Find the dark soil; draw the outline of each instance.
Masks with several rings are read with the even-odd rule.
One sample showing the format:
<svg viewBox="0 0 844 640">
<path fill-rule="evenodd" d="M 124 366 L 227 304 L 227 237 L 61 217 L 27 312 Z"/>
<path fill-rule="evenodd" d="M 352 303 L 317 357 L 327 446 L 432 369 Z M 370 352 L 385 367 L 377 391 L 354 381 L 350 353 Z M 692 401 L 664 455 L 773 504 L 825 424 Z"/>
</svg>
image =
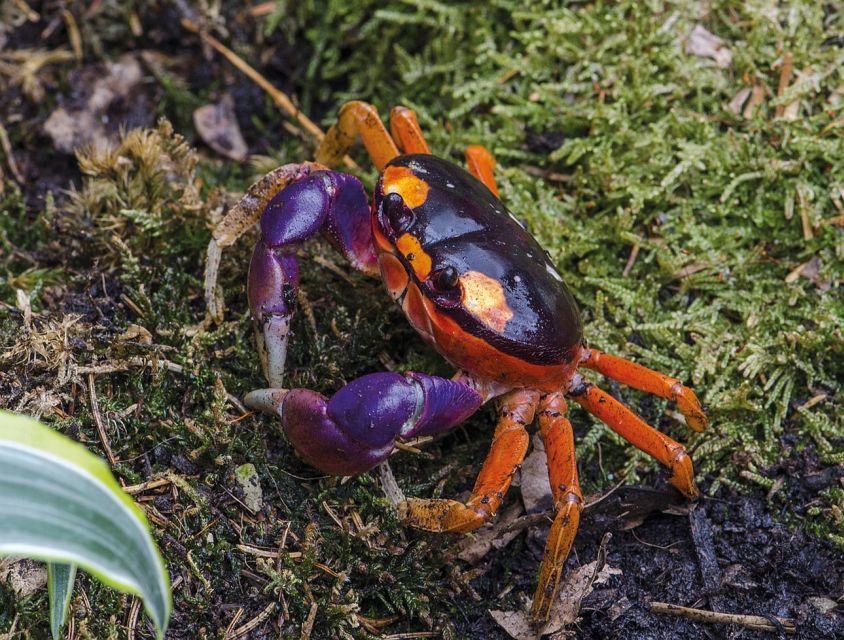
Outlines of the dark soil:
<svg viewBox="0 0 844 640">
<path fill-rule="evenodd" d="M 844 559 L 836 547 L 802 530 L 797 523 L 785 524 L 782 519 L 801 511 L 802 499 L 839 480 L 831 473 L 812 473 L 815 463 L 811 452 L 793 453 L 784 462 L 791 474 L 781 490 L 788 496 L 780 513 L 772 514 L 765 494 L 735 496 L 722 491 L 716 496 L 707 496 L 706 485 L 701 486 L 703 498 L 695 504 L 688 504 L 671 488 L 622 487 L 585 511 L 573 552 L 566 566 L 570 570 L 595 559 L 603 535 L 611 532 L 606 563 L 622 572 L 594 590 L 582 603 L 581 618 L 576 631 L 578 638 L 654 640 L 770 639 L 787 636 L 783 633 L 752 631 L 738 626 L 705 624 L 650 612 L 649 603 L 654 601 L 713 611 L 791 619 L 798 633 L 788 636 L 811 640 L 844 639 L 844 616 L 839 605 L 844 597 Z M 491 553 L 483 562 L 491 571 L 473 584 L 489 608 L 495 609 L 498 596 L 512 579 L 511 570 L 520 577 L 518 587 L 530 593 L 536 576 L 525 568 L 540 562 L 546 530 L 542 524 L 501 551 Z M 466 616 L 457 628 L 465 638 L 509 638 L 491 618 Z"/>
</svg>

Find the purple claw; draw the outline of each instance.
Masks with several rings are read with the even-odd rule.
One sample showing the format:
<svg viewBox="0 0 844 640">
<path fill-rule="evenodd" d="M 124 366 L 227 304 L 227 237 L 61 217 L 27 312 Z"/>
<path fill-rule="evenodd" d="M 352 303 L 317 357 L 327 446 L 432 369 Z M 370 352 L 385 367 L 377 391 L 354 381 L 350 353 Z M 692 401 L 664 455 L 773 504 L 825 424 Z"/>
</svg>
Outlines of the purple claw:
<svg viewBox="0 0 844 640">
<path fill-rule="evenodd" d="M 353 176 L 332 171 L 331 176 L 335 189 L 332 211 L 341 212 L 341 215 L 329 213 L 325 226 L 325 233 L 335 247 L 342 252 L 355 268 L 374 277 L 380 273 L 377 260 L 377 256 L 372 240 L 369 201 L 361 182 Z M 354 216 L 348 213 L 354 211 Z"/>
<path fill-rule="evenodd" d="M 354 475 L 370 469 L 391 455 L 395 439 L 439 433 L 451 429 L 476 411 L 482 403 L 482 396 L 463 383 L 418 373 L 410 373 L 405 376 L 394 373 L 376 373 L 361 377 L 342 388 L 330 400 L 311 390 L 295 389 L 285 393 L 275 390 L 260 390 L 247 395 L 246 402 L 250 406 L 280 415 L 285 433 L 301 457 L 314 467 L 332 475 Z"/>
<path fill-rule="evenodd" d="M 280 387 L 282 383 L 290 318 L 294 312 L 299 281 L 299 273 L 295 253 L 295 247 L 321 230 L 335 247 L 347 257 L 354 267 L 373 275 L 379 271 L 371 234 L 369 205 L 362 183 L 355 177 L 333 171 L 317 171 L 294 182 L 275 195 L 265 208 L 260 221 L 261 236 L 254 249 L 248 277 L 248 295 L 251 312 L 259 325 L 259 351 L 264 372 L 271 386 Z"/>
<path fill-rule="evenodd" d="M 254 249 L 250 265 L 247 283 L 247 292 L 250 308 L 254 318 L 259 321 L 263 318 L 264 314 L 271 313 L 290 315 L 294 312 L 296 301 L 296 293 L 299 283 L 299 270 L 295 256 L 291 254 L 284 254 L 269 247 L 260 240 Z"/>
</svg>

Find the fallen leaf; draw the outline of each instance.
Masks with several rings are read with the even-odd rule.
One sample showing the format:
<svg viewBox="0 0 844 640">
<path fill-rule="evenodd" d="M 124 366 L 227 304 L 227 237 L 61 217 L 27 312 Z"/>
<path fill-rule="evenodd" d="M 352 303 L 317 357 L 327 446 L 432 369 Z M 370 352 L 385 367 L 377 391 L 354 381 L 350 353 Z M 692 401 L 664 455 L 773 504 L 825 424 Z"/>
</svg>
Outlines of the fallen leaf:
<svg viewBox="0 0 844 640">
<path fill-rule="evenodd" d="M 245 506 L 253 513 L 257 513 L 263 508 L 263 496 L 259 476 L 253 463 L 245 463 L 236 468 L 235 473 L 236 480 L 243 494 L 242 501 Z"/>
<path fill-rule="evenodd" d="M 552 495 L 548 477 L 547 458 L 544 448 L 544 444 L 538 433 L 533 436 L 533 450 L 521 465 L 521 477 L 520 488 L 523 502 L 526 513 L 546 512 L 552 509 L 553 505 Z"/>
<path fill-rule="evenodd" d="M 838 607 L 838 602 L 827 597 L 808 597 L 807 602 L 818 611 L 824 614 L 830 614 L 836 611 Z"/>
<path fill-rule="evenodd" d="M 730 67 L 732 60 L 732 52 L 724 43 L 722 39 L 716 36 L 700 25 L 696 25 L 687 37 L 685 41 L 685 53 L 699 57 L 703 57 L 713 59 L 717 66 L 724 68 Z"/>
<path fill-rule="evenodd" d="M 402 503 L 407 499 L 395 479 L 388 461 L 384 461 L 378 467 L 380 476 L 382 489 L 387 499 L 395 509 Z"/>
<path fill-rule="evenodd" d="M 143 93 L 139 91 L 143 77 L 142 69 L 137 59 L 128 53 L 113 63 L 106 63 L 104 71 L 101 65 L 94 65 L 80 70 L 77 76 L 71 80 L 79 92 L 85 95 L 76 108 L 61 106 L 54 111 L 44 124 L 44 130 L 52 138 L 55 148 L 66 153 L 72 153 L 80 147 L 117 138 L 120 127 L 129 128 L 150 124 L 153 111 Z M 90 79 L 91 85 L 87 88 L 86 83 Z"/>
<path fill-rule="evenodd" d="M 822 267 L 822 263 L 819 257 L 815 256 L 803 263 L 793 270 L 785 277 L 784 282 L 790 284 L 794 282 L 800 277 L 808 279 L 821 291 L 828 291 L 831 287 L 831 280 L 820 278 L 819 274 Z"/>
<path fill-rule="evenodd" d="M 492 617 L 513 640 L 538 640 L 539 635 L 532 625 L 527 614 L 522 611 L 514 611 L 490 610 L 489 612 Z"/>
<path fill-rule="evenodd" d="M 494 548 L 499 549 L 504 547 L 517 536 L 522 529 L 518 528 L 511 529 L 511 525 L 518 519 L 522 512 L 522 505 L 515 503 L 497 516 L 491 525 L 480 528 L 473 533 L 467 535 L 457 546 L 456 557 L 471 564 L 476 564 Z"/>
<path fill-rule="evenodd" d="M 117 337 L 117 340 L 121 342 L 126 342 L 135 341 L 141 344 L 150 345 L 153 343 L 153 338 L 151 333 L 144 327 L 134 324 L 130 324 L 124 333 Z"/>
<path fill-rule="evenodd" d="M 565 630 L 577 621 L 582 602 L 592 591 L 594 585 L 605 583 L 614 575 L 622 575 L 620 569 L 606 565 L 606 550 L 611 534 L 605 534 L 600 544 L 596 560 L 580 567 L 566 574 L 561 583 L 555 601 L 552 605 L 548 621 L 542 628 L 541 635 L 550 635 L 553 640 L 561 640 L 569 635 Z"/>
<path fill-rule="evenodd" d="M 751 94 L 751 89 L 746 87 L 739 91 L 726 107 L 727 110 L 737 115 L 741 115 L 743 106 Z"/>
<path fill-rule="evenodd" d="M 765 88 L 761 85 L 757 84 L 752 87 L 750 99 L 747 102 L 742 113 L 742 117 L 746 119 L 752 118 L 757 107 L 763 104 L 765 100 Z"/>
<path fill-rule="evenodd" d="M 633 602 L 628 599 L 625 595 L 622 598 L 618 600 L 611 606 L 607 612 L 607 615 L 610 621 L 614 621 L 627 611 L 633 606 Z"/>
<path fill-rule="evenodd" d="M 548 636 L 553 640 L 562 640 L 574 634 L 569 628 L 577 621 L 582 601 L 592 592 L 594 585 L 605 584 L 612 576 L 623 574 L 620 569 L 606 565 L 606 548 L 612 534 L 606 533 L 601 541 L 596 560 L 571 571 L 564 575 L 550 612 L 549 619 L 541 628 L 531 622 L 528 609 L 514 611 L 490 610 L 489 613 L 513 640 L 536 640 Z"/>
<path fill-rule="evenodd" d="M 203 106 L 195 110 L 193 114 L 194 125 L 203 141 L 216 152 L 224 156 L 237 161 L 243 161 L 248 156 L 248 148 L 243 138 L 235 115 L 233 98 L 229 94 L 225 94 L 220 102 Z"/>
</svg>

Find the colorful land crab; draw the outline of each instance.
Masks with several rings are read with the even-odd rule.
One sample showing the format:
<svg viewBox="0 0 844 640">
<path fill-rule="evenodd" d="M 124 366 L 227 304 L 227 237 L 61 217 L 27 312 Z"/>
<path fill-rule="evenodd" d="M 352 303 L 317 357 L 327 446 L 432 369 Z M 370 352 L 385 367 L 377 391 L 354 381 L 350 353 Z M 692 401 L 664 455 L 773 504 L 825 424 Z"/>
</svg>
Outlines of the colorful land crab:
<svg viewBox="0 0 844 640">
<path fill-rule="evenodd" d="M 205 291 L 212 315 L 218 314 L 214 285 L 222 249 L 257 221 L 261 232 L 251 260 L 247 287 L 250 308 L 258 326 L 259 356 L 270 387 L 249 393 L 247 405 L 279 416 L 288 439 L 306 462 L 328 474 L 351 475 L 367 471 L 392 455 L 395 440 L 442 433 L 456 426 L 495 397 L 499 415 L 490 450 L 468 501 L 410 498 L 399 509 L 409 525 L 436 532 L 469 532 L 492 519 L 530 445 L 527 426 L 537 418 L 545 447 L 555 510 L 531 611 L 534 620 L 547 619 L 563 566 L 577 531 L 582 504 L 571 424 L 566 417 L 568 398 L 575 401 L 621 436 L 669 468 L 671 483 L 690 500 L 698 495 L 692 463 L 683 446 L 646 424 L 640 417 L 577 373 L 582 366 L 642 391 L 675 401 L 690 428 L 701 431 L 708 422 L 694 393 L 673 378 L 586 346 L 577 306 L 550 257 L 500 201 L 493 175 L 495 160 L 485 148 L 471 145 L 466 152 L 468 170 L 430 154 L 414 113 L 402 106 L 392 109 L 389 134 L 371 105 L 356 101 L 345 104 L 311 162 L 281 166 L 254 184 L 216 229 L 210 247 Z M 420 335 L 459 370 L 451 380 L 420 373 L 372 373 L 350 382 L 329 399 L 309 389 L 283 389 L 285 355 L 299 278 L 295 248 L 320 230 L 354 267 L 381 279 Z M 359 135 L 380 173 L 371 203 L 359 179 L 328 169 L 338 164 Z"/>
</svg>

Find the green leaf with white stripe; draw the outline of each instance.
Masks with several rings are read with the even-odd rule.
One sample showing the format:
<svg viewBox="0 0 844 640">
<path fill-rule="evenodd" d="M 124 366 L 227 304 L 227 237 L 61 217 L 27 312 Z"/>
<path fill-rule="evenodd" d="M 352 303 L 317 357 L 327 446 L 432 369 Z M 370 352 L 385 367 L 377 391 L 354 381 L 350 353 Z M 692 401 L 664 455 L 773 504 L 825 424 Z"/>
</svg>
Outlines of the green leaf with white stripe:
<svg viewBox="0 0 844 640">
<path fill-rule="evenodd" d="M 140 596 L 162 639 L 167 626 L 172 605 L 168 576 L 144 515 L 117 483 L 105 462 L 88 451 L 83 446 L 26 417 L 0 410 L 0 555 L 19 555 L 60 564 L 77 565 L 113 588 Z"/>
<path fill-rule="evenodd" d="M 60 632 L 65 622 L 67 608 L 69 603 L 76 574 L 76 566 L 71 564 L 49 562 L 48 567 L 48 589 L 50 605 L 50 621 L 53 640 L 60 640 Z"/>
</svg>

